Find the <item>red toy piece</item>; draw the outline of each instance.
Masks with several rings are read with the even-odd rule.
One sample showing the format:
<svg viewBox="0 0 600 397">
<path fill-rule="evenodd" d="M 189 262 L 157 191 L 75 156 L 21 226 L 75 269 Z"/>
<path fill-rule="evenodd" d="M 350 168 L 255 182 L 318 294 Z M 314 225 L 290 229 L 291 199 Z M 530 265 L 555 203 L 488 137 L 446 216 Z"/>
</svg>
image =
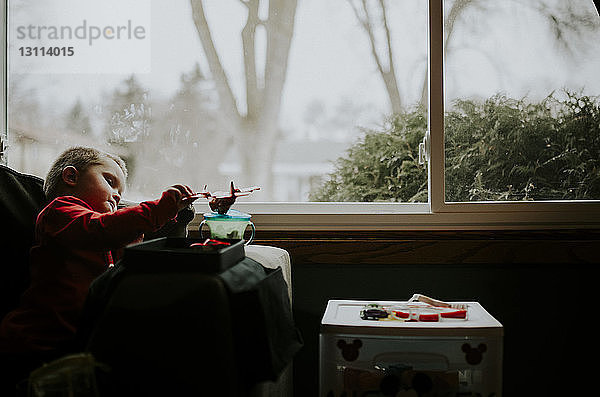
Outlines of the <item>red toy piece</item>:
<svg viewBox="0 0 600 397">
<path fill-rule="evenodd" d="M 200 243 L 193 243 L 189 246 L 190 248 L 195 247 L 202 246 L 217 246 L 221 245 L 224 246 L 228 246 L 231 244 L 228 242 L 226 242 L 213 239 L 209 239 L 207 238 L 204 242 Z"/>
</svg>

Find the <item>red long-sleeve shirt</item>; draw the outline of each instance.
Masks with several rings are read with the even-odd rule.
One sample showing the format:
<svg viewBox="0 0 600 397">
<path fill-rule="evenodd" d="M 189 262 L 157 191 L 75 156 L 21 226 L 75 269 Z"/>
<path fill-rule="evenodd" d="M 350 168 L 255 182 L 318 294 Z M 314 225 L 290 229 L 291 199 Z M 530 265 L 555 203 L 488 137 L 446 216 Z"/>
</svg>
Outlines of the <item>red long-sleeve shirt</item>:
<svg viewBox="0 0 600 397">
<path fill-rule="evenodd" d="M 55 199 L 39 213 L 36 224 L 36 245 L 31 249 L 30 262 L 31 284 L 22 297 L 20 306 L 5 316 L 0 325 L 0 352 L 26 352 L 56 349 L 62 344 L 74 337 L 78 320 L 91 282 L 108 268 L 113 259 L 117 260 L 122 248 L 131 243 L 141 241 L 144 232 L 154 231 L 176 216 L 178 210 L 175 197 L 166 191 L 159 200 L 145 202 L 110 213 L 96 213 L 87 203 L 73 196 L 64 196 Z"/>
</svg>

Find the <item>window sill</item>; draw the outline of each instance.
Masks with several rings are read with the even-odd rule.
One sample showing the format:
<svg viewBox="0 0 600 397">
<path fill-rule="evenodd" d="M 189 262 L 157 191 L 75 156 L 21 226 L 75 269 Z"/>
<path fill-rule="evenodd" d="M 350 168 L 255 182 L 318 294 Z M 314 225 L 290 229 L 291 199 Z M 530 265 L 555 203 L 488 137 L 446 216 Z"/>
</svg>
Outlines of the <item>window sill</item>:
<svg viewBox="0 0 600 397">
<path fill-rule="evenodd" d="M 554 265 L 563 267 L 575 264 L 588 265 L 599 265 L 600 229 L 556 230 L 466 230 L 442 231 L 429 230 L 397 231 L 386 230 L 358 231 L 334 231 L 266 230 L 262 227 L 257 230 L 253 244 L 276 246 L 287 250 L 291 256 L 294 267 L 319 266 L 332 266 L 341 269 L 346 265 L 371 266 L 419 266 L 423 265 L 452 266 L 474 265 L 477 269 L 483 266 L 499 266 L 510 269 L 524 265 L 542 270 Z M 197 230 L 190 230 L 190 237 L 199 238 Z"/>
<path fill-rule="evenodd" d="M 470 207 L 468 211 L 462 211 L 460 207 L 449 207 L 446 212 L 430 213 L 428 204 L 360 204 L 360 209 L 356 204 L 348 203 L 325 204 L 317 203 L 305 203 L 301 205 L 286 203 L 236 203 L 235 208 L 252 215 L 252 219 L 258 230 L 269 231 L 285 230 L 290 231 L 392 231 L 419 230 L 537 230 L 560 229 L 600 229 L 600 213 L 598 204 L 567 206 L 563 203 L 528 207 L 514 207 L 512 211 L 506 207 L 499 211 L 492 207 L 481 207 L 479 212 L 474 212 Z M 190 225 L 190 229 L 197 230 L 202 219 L 202 213 L 208 210 L 206 204 L 196 204 L 196 216 Z"/>
</svg>

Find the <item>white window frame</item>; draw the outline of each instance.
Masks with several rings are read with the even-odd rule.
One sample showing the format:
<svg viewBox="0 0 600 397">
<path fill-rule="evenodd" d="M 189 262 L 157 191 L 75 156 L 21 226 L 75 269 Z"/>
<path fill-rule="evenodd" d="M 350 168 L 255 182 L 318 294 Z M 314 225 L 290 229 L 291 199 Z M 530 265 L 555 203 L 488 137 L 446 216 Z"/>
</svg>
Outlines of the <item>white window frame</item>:
<svg viewBox="0 0 600 397">
<path fill-rule="evenodd" d="M 449 203 L 445 201 L 444 153 L 444 91 L 443 12 L 444 0 L 428 0 L 428 79 L 429 85 L 428 134 L 428 184 L 429 198 L 427 203 L 253 203 L 240 201 L 235 204 L 237 209 L 252 214 L 254 223 L 262 230 L 476 230 L 509 229 L 577 229 L 600 228 L 600 200 L 580 201 L 494 202 Z M 1 33 L 3 50 L 2 55 L 0 90 L 0 109 L 3 125 L 3 131 L 7 131 L 7 59 L 7 0 L 0 0 L 3 28 Z M 190 227 L 197 227 L 201 219 L 201 213 L 207 210 L 206 203 L 197 203 L 196 208 L 198 214 Z"/>
</svg>

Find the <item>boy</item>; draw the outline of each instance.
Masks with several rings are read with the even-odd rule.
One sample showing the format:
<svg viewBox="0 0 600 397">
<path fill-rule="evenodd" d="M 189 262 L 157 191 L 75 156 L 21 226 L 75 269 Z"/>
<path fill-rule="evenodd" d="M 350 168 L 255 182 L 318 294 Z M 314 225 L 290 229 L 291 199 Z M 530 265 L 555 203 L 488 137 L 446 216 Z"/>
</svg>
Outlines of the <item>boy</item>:
<svg viewBox="0 0 600 397">
<path fill-rule="evenodd" d="M 188 186 L 174 185 L 163 192 L 160 199 L 121 209 L 117 209 L 125 183 L 127 172 L 124 162 L 118 157 L 91 148 L 75 147 L 65 151 L 55 162 L 49 172 L 44 185 L 44 190 L 50 203 L 39 213 L 36 224 L 36 245 L 32 248 L 30 262 L 31 284 L 22 297 L 19 307 L 7 314 L 0 325 L 0 353 L 19 354 L 37 354 L 48 357 L 54 352 L 58 355 L 75 337 L 78 322 L 91 282 L 112 265 L 126 245 L 141 241 L 144 233 L 156 230 L 176 216 L 178 211 L 188 206 L 194 199 L 190 197 L 193 193 Z"/>
</svg>

